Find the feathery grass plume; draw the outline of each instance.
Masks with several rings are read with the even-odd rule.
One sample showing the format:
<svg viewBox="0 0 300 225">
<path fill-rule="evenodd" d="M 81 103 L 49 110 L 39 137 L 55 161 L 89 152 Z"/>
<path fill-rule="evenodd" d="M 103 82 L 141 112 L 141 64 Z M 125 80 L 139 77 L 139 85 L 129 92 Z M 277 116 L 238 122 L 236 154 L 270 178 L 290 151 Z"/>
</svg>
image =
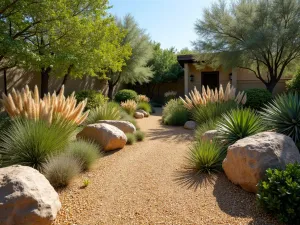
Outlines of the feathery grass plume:
<svg viewBox="0 0 300 225">
<path fill-rule="evenodd" d="M 47 121 L 50 125 L 55 118 L 59 116 L 68 120 L 72 121 L 77 124 L 81 124 L 87 117 L 89 112 L 82 113 L 87 102 L 86 100 L 82 101 L 77 105 L 76 99 L 74 96 L 75 92 L 70 96 L 66 98 L 64 95 L 64 85 L 57 96 L 55 92 L 51 95 L 49 93 L 42 98 L 44 99 L 39 99 L 39 91 L 36 85 L 33 92 L 30 91 L 28 86 L 27 86 L 20 91 L 13 89 L 11 94 L 5 95 L 3 92 L 1 101 L 3 104 L 5 109 L 11 118 L 19 117 L 34 120 L 42 120 Z"/>
<path fill-rule="evenodd" d="M 133 100 L 126 100 L 125 102 L 121 102 L 121 106 L 129 115 L 133 115 L 137 107 L 137 103 Z"/>
<path fill-rule="evenodd" d="M 237 97 L 236 94 L 236 88 L 235 88 L 229 83 L 228 83 L 224 92 L 222 85 L 220 85 L 219 89 L 215 88 L 215 90 L 211 89 L 207 86 L 206 89 L 203 85 L 202 88 L 202 93 L 199 92 L 196 87 L 190 92 L 188 96 L 186 94 L 185 99 L 184 99 L 180 97 L 183 102 L 185 107 L 190 110 L 191 110 L 197 106 L 201 105 L 205 105 L 209 103 L 224 102 L 231 100 L 235 100 L 238 104 L 245 104 L 247 100 L 246 94 L 243 92 L 238 92 Z"/>
<path fill-rule="evenodd" d="M 136 102 L 147 102 L 147 103 L 151 100 L 145 95 L 138 95 L 136 100 L 138 101 Z"/>
</svg>

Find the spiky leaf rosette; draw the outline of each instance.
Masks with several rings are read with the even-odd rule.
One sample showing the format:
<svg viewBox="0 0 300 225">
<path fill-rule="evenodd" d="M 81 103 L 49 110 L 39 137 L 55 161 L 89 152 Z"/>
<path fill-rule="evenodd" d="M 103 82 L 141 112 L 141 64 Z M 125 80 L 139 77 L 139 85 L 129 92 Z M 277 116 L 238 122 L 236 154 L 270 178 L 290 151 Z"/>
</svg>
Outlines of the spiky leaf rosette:
<svg viewBox="0 0 300 225">
<path fill-rule="evenodd" d="M 223 115 L 220 119 L 217 124 L 217 129 L 219 134 L 218 137 L 221 140 L 225 140 L 227 145 L 233 144 L 238 140 L 255 134 L 265 130 L 261 117 L 254 111 L 250 109 L 235 109 Z"/>
<path fill-rule="evenodd" d="M 276 130 L 276 132 L 284 134 L 291 137 L 297 144 L 300 140 L 300 97 L 298 93 L 287 93 L 289 94 L 284 94 L 277 97 L 270 103 L 266 105 L 263 109 L 261 113 L 264 123 L 268 126 Z"/>
</svg>

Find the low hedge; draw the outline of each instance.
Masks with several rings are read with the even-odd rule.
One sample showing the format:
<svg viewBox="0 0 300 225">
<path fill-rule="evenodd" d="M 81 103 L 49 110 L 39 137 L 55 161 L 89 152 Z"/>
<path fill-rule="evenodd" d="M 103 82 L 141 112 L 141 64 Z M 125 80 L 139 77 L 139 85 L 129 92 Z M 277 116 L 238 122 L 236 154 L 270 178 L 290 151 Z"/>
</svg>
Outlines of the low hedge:
<svg viewBox="0 0 300 225">
<path fill-rule="evenodd" d="M 245 105 L 245 107 L 248 107 L 256 110 L 260 110 L 265 104 L 270 102 L 272 99 L 272 95 L 269 91 L 265 89 L 253 88 L 254 89 L 249 89 L 244 92 L 247 94 L 247 101 Z"/>
</svg>

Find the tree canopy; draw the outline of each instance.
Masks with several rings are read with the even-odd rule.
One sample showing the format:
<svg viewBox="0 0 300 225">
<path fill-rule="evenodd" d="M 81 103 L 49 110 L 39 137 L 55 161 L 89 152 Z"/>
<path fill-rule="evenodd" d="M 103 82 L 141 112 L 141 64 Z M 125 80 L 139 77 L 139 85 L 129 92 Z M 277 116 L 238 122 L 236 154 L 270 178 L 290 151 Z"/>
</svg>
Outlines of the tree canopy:
<svg viewBox="0 0 300 225">
<path fill-rule="evenodd" d="M 247 69 L 253 72 L 259 80 L 263 82 L 268 90 L 272 92 L 277 83 L 288 69 L 292 69 L 295 63 L 299 61 L 300 55 L 300 2 L 297 0 L 236 0 L 227 5 L 226 1 L 220 1 L 204 11 L 204 15 L 202 20 L 198 20 L 195 27 L 196 31 L 199 36 L 199 40 L 194 43 L 195 47 L 201 54 L 201 62 L 215 66 L 221 65 L 228 68 L 237 67 Z"/>
</svg>

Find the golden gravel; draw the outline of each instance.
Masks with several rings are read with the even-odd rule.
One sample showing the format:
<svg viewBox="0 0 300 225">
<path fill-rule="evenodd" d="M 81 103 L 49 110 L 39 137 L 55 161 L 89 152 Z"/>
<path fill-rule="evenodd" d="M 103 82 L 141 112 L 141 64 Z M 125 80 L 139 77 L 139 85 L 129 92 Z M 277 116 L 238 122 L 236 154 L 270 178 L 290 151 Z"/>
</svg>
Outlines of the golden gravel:
<svg viewBox="0 0 300 225">
<path fill-rule="evenodd" d="M 109 153 L 98 161 L 92 170 L 76 178 L 69 187 L 59 192 L 62 208 L 54 224 L 72 225 L 125 224 L 229 224 L 275 225 L 279 223 L 265 214 L 257 207 L 254 194 L 248 193 L 230 182 L 222 172 L 212 180 L 202 176 L 196 176 L 184 170 L 184 162 L 188 147 L 193 138 L 193 133 L 180 127 L 171 127 L 160 125 L 161 111 L 158 109 L 156 114 L 138 121 L 142 130 L 146 132 L 147 136 L 144 142 L 137 143 L 132 146 L 127 146 L 122 150 Z M 90 180 L 89 186 L 85 188 L 81 187 L 85 178 Z"/>
</svg>

